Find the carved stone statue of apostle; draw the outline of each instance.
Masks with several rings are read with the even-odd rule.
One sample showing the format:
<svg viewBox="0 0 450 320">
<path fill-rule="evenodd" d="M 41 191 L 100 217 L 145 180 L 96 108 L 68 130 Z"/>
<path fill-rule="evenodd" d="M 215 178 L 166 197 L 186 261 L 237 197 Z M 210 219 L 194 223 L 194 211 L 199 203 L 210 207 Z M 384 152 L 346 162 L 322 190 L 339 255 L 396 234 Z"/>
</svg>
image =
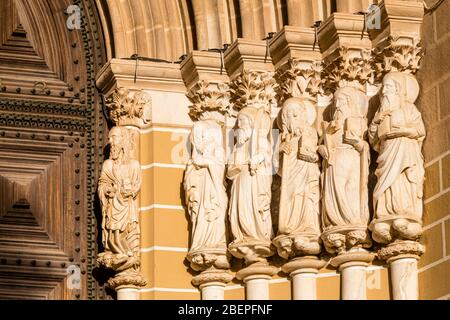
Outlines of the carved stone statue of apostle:
<svg viewBox="0 0 450 320">
<path fill-rule="evenodd" d="M 282 163 L 278 174 L 282 177 L 278 228 L 278 235 L 273 241 L 280 256 L 286 259 L 302 255 L 315 255 L 321 252 L 319 243 L 320 233 L 319 210 L 320 192 L 320 173 L 318 165 L 319 158 L 317 152 L 318 136 L 313 124 L 316 118 L 316 113 L 314 105 L 310 100 L 298 98 L 290 98 L 285 101 L 279 116 L 279 126 L 282 130 L 282 141 L 280 147 Z"/>
<path fill-rule="evenodd" d="M 270 209 L 272 173 L 271 154 L 271 121 L 269 113 L 264 108 L 244 107 L 237 115 L 237 128 L 236 142 L 231 157 L 231 162 L 228 167 L 227 176 L 232 182 L 229 210 L 231 229 L 234 240 L 229 246 L 230 252 L 238 258 L 244 258 L 247 265 L 257 262 L 265 262 L 265 258 L 274 254 L 271 244 L 273 233 Z"/>
<path fill-rule="evenodd" d="M 322 183 L 322 223 L 323 231 L 322 238 L 327 251 L 331 253 L 343 253 L 354 248 L 371 247 L 371 241 L 367 231 L 367 227 L 369 220 L 368 197 L 369 151 L 369 145 L 364 139 L 367 129 L 367 121 L 366 116 L 368 108 L 368 100 L 363 92 L 353 87 L 348 86 L 337 89 L 334 95 L 335 107 L 331 123 L 323 122 L 323 143 L 318 150 L 324 159 Z"/>
<path fill-rule="evenodd" d="M 117 272 L 116 276 L 109 281 L 110 286 L 115 287 L 123 285 L 133 285 L 140 286 L 145 285 L 145 280 L 139 275 L 140 259 L 140 233 L 138 215 L 139 207 L 136 199 L 141 188 L 141 171 L 139 162 L 133 159 L 133 138 L 130 130 L 124 127 L 113 127 L 109 133 L 110 149 L 110 158 L 104 162 L 101 175 L 99 181 L 98 192 L 101 203 L 103 220 L 102 221 L 102 238 L 105 252 L 99 254 L 98 263 Z"/>
<path fill-rule="evenodd" d="M 419 93 L 419 86 L 415 77 L 409 74 L 398 72 L 391 72 L 384 77 L 381 98 L 381 105 L 374 117 L 369 129 L 369 137 L 371 145 L 379 153 L 376 172 L 377 180 L 373 195 L 374 211 L 374 218 L 370 225 L 373 238 L 377 242 L 386 244 L 398 239 L 403 240 L 417 240 L 422 232 L 422 205 L 424 174 L 424 161 L 421 151 L 422 143 L 425 137 L 425 130 L 421 115 L 414 103 Z"/>
<path fill-rule="evenodd" d="M 199 117 L 198 121 L 195 121 L 191 133 L 192 155 L 186 169 L 184 185 L 192 225 L 191 246 L 187 257 L 195 271 L 202 271 L 208 268 L 213 267 L 220 269 L 229 269 L 227 245 L 227 196 L 225 186 L 225 153 L 222 129 L 224 118 L 222 114 L 217 111 L 205 111 Z"/>
</svg>

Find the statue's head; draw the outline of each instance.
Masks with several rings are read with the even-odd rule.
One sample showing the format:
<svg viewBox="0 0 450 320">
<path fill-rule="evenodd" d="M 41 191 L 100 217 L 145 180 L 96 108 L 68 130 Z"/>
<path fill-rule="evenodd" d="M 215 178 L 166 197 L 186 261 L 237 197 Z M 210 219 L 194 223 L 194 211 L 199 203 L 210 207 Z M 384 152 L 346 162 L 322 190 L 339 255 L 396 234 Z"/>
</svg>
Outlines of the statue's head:
<svg viewBox="0 0 450 320">
<path fill-rule="evenodd" d="M 381 102 L 382 108 L 386 110 L 390 110 L 399 109 L 407 103 L 414 103 L 418 96 L 419 92 L 419 85 L 415 77 L 410 74 L 405 73 L 401 72 L 389 72 L 383 79 L 383 84 Z"/>
<path fill-rule="evenodd" d="M 237 120 L 237 127 L 238 125 L 237 134 L 237 140 L 238 144 L 242 144 L 249 140 L 252 134 L 254 117 L 253 110 L 257 110 L 256 109 L 250 108 L 244 108 L 238 113 Z"/>
<path fill-rule="evenodd" d="M 368 107 L 368 100 L 365 94 L 361 91 L 356 88 L 347 86 L 337 89 L 334 95 L 335 105 L 335 118 L 341 118 L 343 119 L 349 117 L 365 117 L 367 113 Z"/>
<path fill-rule="evenodd" d="M 297 129 L 307 126 L 311 126 L 314 122 L 316 117 L 316 113 L 315 108 L 313 104 L 310 100 L 306 99 L 298 98 L 289 98 L 284 102 L 281 113 L 282 126 L 287 130 L 292 133 Z"/>
<path fill-rule="evenodd" d="M 115 160 L 121 159 L 122 160 L 128 158 L 130 152 L 129 147 L 132 141 L 130 141 L 131 137 L 129 137 L 127 128 L 118 126 L 116 126 L 111 129 L 109 133 L 110 153 L 110 159 Z"/>
</svg>

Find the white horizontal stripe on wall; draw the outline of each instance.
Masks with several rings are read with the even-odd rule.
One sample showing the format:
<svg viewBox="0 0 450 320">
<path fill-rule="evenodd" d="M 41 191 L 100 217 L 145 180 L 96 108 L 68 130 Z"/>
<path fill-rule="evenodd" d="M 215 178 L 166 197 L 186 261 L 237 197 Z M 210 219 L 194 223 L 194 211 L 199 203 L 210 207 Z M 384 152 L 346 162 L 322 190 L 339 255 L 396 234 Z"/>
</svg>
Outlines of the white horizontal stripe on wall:
<svg viewBox="0 0 450 320">
<path fill-rule="evenodd" d="M 419 269 L 418 272 L 420 273 L 425 271 L 440 264 L 445 262 L 450 259 L 450 256 L 447 256 L 443 258 L 425 266 Z"/>
<path fill-rule="evenodd" d="M 450 192 L 450 188 L 446 188 L 448 189 L 443 190 L 437 194 L 429 198 L 424 201 L 424 204 L 426 204 L 440 197 L 448 192 Z"/>
<path fill-rule="evenodd" d="M 179 210 L 183 211 L 185 210 L 183 206 L 175 205 L 154 204 L 153 204 L 149 206 L 140 207 L 139 210 L 140 212 L 149 211 L 153 209 L 164 209 L 175 210 Z"/>
<path fill-rule="evenodd" d="M 450 215 L 448 215 L 444 217 L 429 224 L 422 228 L 424 229 L 421 230 L 425 231 L 434 227 L 437 225 L 438 225 L 444 222 L 445 220 L 450 219 Z"/>
<path fill-rule="evenodd" d="M 146 170 L 150 169 L 154 167 L 159 168 L 170 168 L 181 169 L 185 169 L 187 165 L 183 164 L 175 164 L 157 163 L 150 163 L 152 164 L 142 165 L 141 166 L 141 170 Z"/>
<path fill-rule="evenodd" d="M 188 252 L 188 248 L 176 247 L 158 246 L 153 246 L 151 247 L 141 248 L 141 252 L 146 252 L 159 251 L 163 251 L 180 252 Z"/>
<path fill-rule="evenodd" d="M 197 289 L 192 289 L 174 288 L 169 288 L 157 287 L 153 287 L 151 288 L 147 288 L 139 289 L 139 292 L 169 292 L 188 293 L 198 293 L 201 292 Z"/>
<path fill-rule="evenodd" d="M 431 160 L 425 164 L 425 167 L 427 167 L 435 163 L 440 160 L 446 156 L 450 154 L 450 150 L 446 152 Z"/>
<path fill-rule="evenodd" d="M 143 134 L 147 134 L 153 132 L 162 132 L 179 133 L 183 133 L 188 134 L 192 131 L 190 129 L 184 128 L 163 127 L 154 127 L 152 128 L 144 129 L 140 130 L 140 133 Z"/>
</svg>

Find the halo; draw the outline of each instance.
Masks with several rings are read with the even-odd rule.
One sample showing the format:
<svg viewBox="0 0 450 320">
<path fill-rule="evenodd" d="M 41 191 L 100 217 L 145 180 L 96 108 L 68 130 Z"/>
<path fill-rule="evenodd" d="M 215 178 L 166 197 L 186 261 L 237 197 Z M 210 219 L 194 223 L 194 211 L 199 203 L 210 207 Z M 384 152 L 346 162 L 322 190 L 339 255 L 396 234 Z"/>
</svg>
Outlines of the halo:
<svg viewBox="0 0 450 320">
<path fill-rule="evenodd" d="M 418 97 L 420 89 L 417 79 L 413 75 L 406 73 L 396 71 L 394 72 L 389 72 L 384 76 L 383 81 L 390 79 L 398 83 L 402 86 L 401 91 L 402 96 L 404 97 L 406 101 L 410 103 L 414 103 Z"/>
<path fill-rule="evenodd" d="M 282 108 L 280 112 L 280 118 L 283 111 L 287 109 L 288 106 L 293 106 L 298 109 L 302 110 L 301 106 L 303 106 L 306 111 L 306 122 L 311 126 L 313 125 L 316 119 L 317 113 L 314 105 L 312 100 L 308 98 L 304 98 L 293 97 L 286 99 L 283 104 Z M 279 127 L 281 123 L 279 122 Z M 277 120 L 281 121 L 281 119 Z"/>
</svg>

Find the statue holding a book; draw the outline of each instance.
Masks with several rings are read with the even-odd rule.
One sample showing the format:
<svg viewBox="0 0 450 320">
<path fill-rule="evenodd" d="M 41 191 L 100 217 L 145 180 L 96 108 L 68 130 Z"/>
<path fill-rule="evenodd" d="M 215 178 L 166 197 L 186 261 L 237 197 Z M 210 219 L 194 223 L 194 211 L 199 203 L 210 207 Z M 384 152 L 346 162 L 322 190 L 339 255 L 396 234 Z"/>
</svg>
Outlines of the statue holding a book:
<svg viewBox="0 0 450 320">
<path fill-rule="evenodd" d="M 423 121 L 420 113 L 414 104 L 419 94 L 419 86 L 415 77 L 407 73 L 391 72 L 384 77 L 381 98 L 381 105 L 369 127 L 369 140 L 374 149 L 379 153 L 376 172 L 377 182 L 373 195 L 374 211 L 374 218 L 370 226 L 374 240 L 380 243 L 388 244 L 398 240 L 416 240 L 420 237 L 422 230 L 422 205 L 424 174 L 424 161 L 421 151 L 422 143 L 425 137 L 425 130 Z"/>
<path fill-rule="evenodd" d="M 322 222 L 323 230 L 322 237 L 327 252 L 341 254 L 354 249 L 371 247 L 371 241 L 367 231 L 367 226 L 369 221 L 368 196 L 368 191 L 367 187 L 369 170 L 369 144 L 364 140 L 367 130 L 367 118 L 368 102 L 364 93 L 355 87 L 347 86 L 338 89 L 334 94 L 335 106 L 332 122 L 322 122 L 323 133 L 322 138 L 323 142 L 318 149 L 324 160 L 322 170 Z"/>
</svg>

